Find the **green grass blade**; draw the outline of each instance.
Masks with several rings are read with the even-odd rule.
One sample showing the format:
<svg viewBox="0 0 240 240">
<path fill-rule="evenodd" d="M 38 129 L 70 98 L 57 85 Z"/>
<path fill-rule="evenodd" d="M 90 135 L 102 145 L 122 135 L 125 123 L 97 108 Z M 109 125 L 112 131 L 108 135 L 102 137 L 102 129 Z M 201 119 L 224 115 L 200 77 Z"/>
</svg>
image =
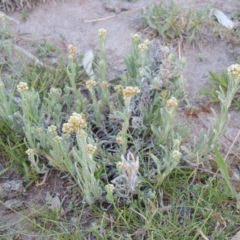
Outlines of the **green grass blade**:
<svg viewBox="0 0 240 240">
<path fill-rule="evenodd" d="M 217 147 L 215 147 L 215 151 L 216 159 L 219 169 L 230 190 L 231 190 L 232 195 L 235 199 L 237 196 L 237 194 L 229 178 L 229 176 L 228 167 L 224 159 L 220 153 Z"/>
</svg>

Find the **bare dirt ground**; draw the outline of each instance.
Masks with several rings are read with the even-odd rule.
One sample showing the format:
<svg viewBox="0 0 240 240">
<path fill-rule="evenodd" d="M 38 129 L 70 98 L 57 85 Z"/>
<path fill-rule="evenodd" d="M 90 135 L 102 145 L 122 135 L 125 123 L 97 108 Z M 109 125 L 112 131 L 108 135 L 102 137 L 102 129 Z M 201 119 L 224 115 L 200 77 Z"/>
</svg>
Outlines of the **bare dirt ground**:
<svg viewBox="0 0 240 240">
<path fill-rule="evenodd" d="M 72 0 L 64 1 L 57 0 L 39 4 L 35 9 L 28 11 L 26 21 L 22 22 L 23 13 L 15 12 L 9 15 L 22 23 L 17 24 L 12 21 L 9 25 L 9 30 L 17 36 L 17 44 L 25 49 L 33 42 L 46 40 L 49 43 L 66 52 L 68 44 L 73 44 L 78 46 L 82 54 L 90 49 L 96 50 L 98 45 L 97 38 L 97 32 L 99 28 L 104 28 L 108 30 L 107 50 L 108 60 L 112 67 L 119 71 L 124 70 L 123 58 L 130 48 L 130 43 L 131 34 L 138 31 L 137 27 L 141 24 L 141 9 L 152 4 L 157 4 L 159 0 L 139 0 L 135 2 L 124 2 L 129 10 L 125 11 L 123 6 L 108 7 L 107 2 L 96 0 L 89 1 L 85 0 Z M 209 80 L 209 71 L 221 71 L 237 61 L 236 53 L 240 51 L 240 47 L 232 47 L 231 45 L 219 40 L 212 45 L 196 47 L 186 46 L 181 51 L 181 55 L 186 57 L 187 61 L 186 69 L 184 70 L 183 75 L 186 80 L 186 90 L 189 102 L 193 105 L 206 101 L 200 94 L 201 87 L 207 87 Z M 58 176 L 55 174 L 47 181 L 48 185 L 36 188 L 35 186 L 31 187 L 20 199 L 25 202 L 24 204 L 30 207 L 32 205 L 40 207 L 45 201 L 46 191 L 53 193 L 60 192 L 61 198 L 64 196 L 63 191 L 53 179 Z M 217 0 L 207 1 L 190 0 L 181 2 L 188 6 L 200 7 L 207 4 L 212 4 L 227 13 L 231 13 L 238 1 L 239 0 L 231 0 L 223 1 Z M 222 140 L 226 147 L 229 147 L 239 129 L 239 112 L 234 110 L 230 111 L 231 119 L 229 126 Z M 184 112 L 180 113 L 181 118 L 187 125 L 192 124 L 193 135 L 199 132 L 199 128 L 208 128 L 209 124 L 210 113 L 200 113 L 198 118 L 186 118 Z M 23 216 L 10 211 L 6 209 L 0 204 L 0 223 L 5 224 L 11 222 L 22 222 Z M 24 227 L 16 223 L 12 229 L 6 229 L 6 231 L 16 231 Z M 0 184 L 8 180 L 12 180 L 12 176 L 6 175 L 0 179 Z M 38 239 L 36 238 L 24 235 L 20 239 Z M 235 144 L 237 149 L 240 142 L 240 138 Z M 13 179 L 22 178 L 18 175 Z"/>
</svg>

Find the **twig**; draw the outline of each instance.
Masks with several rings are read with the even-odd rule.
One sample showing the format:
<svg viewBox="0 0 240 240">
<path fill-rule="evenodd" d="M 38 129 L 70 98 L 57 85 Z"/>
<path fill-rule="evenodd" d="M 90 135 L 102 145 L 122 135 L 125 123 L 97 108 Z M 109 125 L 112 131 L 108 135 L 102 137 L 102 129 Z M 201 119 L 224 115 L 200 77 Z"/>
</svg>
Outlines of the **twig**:
<svg viewBox="0 0 240 240">
<path fill-rule="evenodd" d="M 41 37 L 35 38 L 26 37 L 22 36 L 18 36 L 18 38 L 20 38 L 24 40 L 30 41 L 34 41 L 39 40 L 52 38 L 52 36 Z"/>
<path fill-rule="evenodd" d="M 95 22 L 107 20 L 113 18 L 117 16 L 117 14 L 114 15 L 102 18 L 95 19 L 91 20 L 86 20 L 83 22 L 88 23 Z"/>
<path fill-rule="evenodd" d="M 181 44 L 179 40 L 178 43 L 178 51 L 179 59 L 183 58 L 181 56 L 181 51 L 182 53 L 181 48 Z"/>
<path fill-rule="evenodd" d="M 134 12 L 141 10 L 143 8 L 136 8 L 138 9 L 134 9 L 120 14 L 115 14 L 107 17 L 95 19 L 90 20 L 86 20 L 83 22 L 88 23 L 97 22 L 106 20 L 114 18 L 118 16 L 120 16 Z"/>
<path fill-rule="evenodd" d="M 240 129 L 237 134 L 230 147 L 225 157 L 224 158 L 225 161 L 228 156 L 232 148 L 236 141 L 239 136 L 240 132 Z"/>
<path fill-rule="evenodd" d="M 33 55 L 32 54 L 28 52 L 24 49 L 14 44 L 11 45 L 18 51 L 24 54 L 31 59 L 35 61 L 35 65 L 36 64 L 46 67 L 46 65 Z M 4 40 L 4 44 L 10 42 L 9 40 Z"/>
<path fill-rule="evenodd" d="M 10 17 L 4 13 L 0 11 L 0 15 L 3 15 L 4 16 L 9 20 L 19 24 L 20 22 L 16 20 L 15 19 Z"/>
<path fill-rule="evenodd" d="M 25 54 L 26 56 L 35 61 L 35 64 L 38 64 L 42 66 L 46 66 L 39 60 L 37 60 L 39 59 L 35 57 L 35 56 L 28 52 L 24 49 L 14 44 L 13 43 L 14 48 L 19 51 Z"/>
<path fill-rule="evenodd" d="M 223 177 L 222 175 L 217 173 L 219 171 L 215 172 L 211 171 L 207 169 L 201 168 L 197 168 L 198 171 L 207 173 L 217 177 L 223 178 Z M 179 166 L 178 169 L 192 169 L 188 166 Z M 236 180 L 236 178 L 230 177 L 228 178 L 231 180 Z"/>
<path fill-rule="evenodd" d="M 202 229 L 197 228 L 198 233 L 201 235 L 204 240 L 209 240 L 206 236 L 201 230 Z"/>
<path fill-rule="evenodd" d="M 46 181 L 48 174 L 49 171 L 47 171 L 44 176 L 42 181 L 41 182 L 36 185 L 39 186 L 43 185 Z"/>
</svg>

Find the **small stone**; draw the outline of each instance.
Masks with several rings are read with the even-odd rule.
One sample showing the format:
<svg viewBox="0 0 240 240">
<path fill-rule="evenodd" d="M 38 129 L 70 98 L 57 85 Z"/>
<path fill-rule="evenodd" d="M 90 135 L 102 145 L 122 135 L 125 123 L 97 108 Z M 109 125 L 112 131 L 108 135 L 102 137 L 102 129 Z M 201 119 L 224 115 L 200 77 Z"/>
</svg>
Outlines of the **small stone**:
<svg viewBox="0 0 240 240">
<path fill-rule="evenodd" d="M 118 14 L 122 11 L 126 11 L 130 9 L 129 8 L 128 4 L 125 4 L 117 1 L 112 0 L 108 1 L 108 2 L 104 4 L 104 7 L 107 11 L 112 12 L 116 12 L 114 13 Z"/>
<path fill-rule="evenodd" d="M 20 180 L 11 180 L 13 181 L 8 181 L 2 184 L 0 184 L 0 196 L 4 198 L 6 197 L 8 198 L 12 198 L 21 195 L 26 191 L 23 186 L 23 182 Z"/>
<path fill-rule="evenodd" d="M 23 206 L 23 202 L 17 199 L 12 199 L 8 200 L 4 203 L 6 208 L 13 209 L 15 210 L 21 208 Z"/>
</svg>

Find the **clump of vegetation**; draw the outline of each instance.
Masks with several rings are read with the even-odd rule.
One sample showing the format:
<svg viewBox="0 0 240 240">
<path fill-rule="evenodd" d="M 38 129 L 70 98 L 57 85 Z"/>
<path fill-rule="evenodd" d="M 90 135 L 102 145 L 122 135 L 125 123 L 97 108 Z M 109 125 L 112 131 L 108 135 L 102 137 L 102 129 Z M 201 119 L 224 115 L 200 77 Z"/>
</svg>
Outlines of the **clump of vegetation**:
<svg viewBox="0 0 240 240">
<path fill-rule="evenodd" d="M 75 57 L 77 49 L 74 45 L 69 45 L 69 61 L 66 69 L 68 80 L 63 87 L 56 86 L 45 90 L 43 95 L 38 92 L 26 82 L 21 81 L 11 93 L 7 93 L 2 81 L 1 100 L 5 102 L 4 109 L 2 117 L 7 128 L 18 130 L 23 137 L 25 144 L 28 149 L 26 152 L 32 169 L 38 174 L 46 174 L 52 166 L 64 172 L 70 173 L 80 188 L 86 201 L 91 204 L 97 200 L 104 201 L 104 191 L 107 195 L 105 199 L 113 202 L 113 182 L 115 191 L 114 198 L 130 199 L 142 188 L 142 193 L 152 191 L 153 192 L 164 179 L 178 164 L 181 158 L 180 145 L 186 134 L 186 130 L 174 125 L 174 121 L 178 103 L 177 97 L 183 98 L 183 84 L 181 73 L 185 61 L 176 57 L 173 53 L 169 52 L 163 60 L 164 64 L 157 70 L 152 68 L 149 59 L 150 42 L 141 40 L 140 34 L 132 35 L 132 51 L 125 59 L 129 73 L 123 77 L 122 82 L 111 84 L 107 82 L 107 73 L 106 69 L 107 63 L 105 45 L 107 34 L 106 30 L 100 29 L 99 34 L 101 57 L 96 67 L 96 75 L 89 76 L 90 80 L 80 81 L 80 88 L 76 83 L 78 72 L 78 63 Z M 141 186 L 138 174 L 146 177 L 145 184 Z M 150 157 L 148 164 L 147 170 L 146 159 Z M 18 102 L 14 102 L 14 98 L 19 98 Z M 156 181 L 158 185 L 151 185 Z M 170 70 L 172 75 L 167 75 Z M 113 162 L 108 159 L 115 159 Z M 108 167 L 112 171 L 107 171 Z"/>
<path fill-rule="evenodd" d="M 220 90 L 226 93 L 228 90 L 228 84 L 230 80 L 230 78 L 227 72 L 228 71 L 223 71 L 220 73 L 214 72 L 210 72 L 210 80 L 211 82 L 209 88 L 206 88 L 202 89 L 202 93 L 208 97 L 212 102 L 218 102 L 220 101 L 218 97 L 218 91 Z M 240 99 L 239 94 L 237 91 L 236 93 L 233 100 L 233 105 L 240 109 Z"/>
<path fill-rule="evenodd" d="M 28 66 L 21 56 L 15 54 L 14 45 L 2 35 L 0 47 L 10 60 L 3 62 L 12 75 L 12 81 L 9 85 L 9 74 L 3 74 L 0 83 L 0 142 L 7 154 L 21 166 L 26 178 L 43 179 L 40 185 L 47 181 L 45 177 L 52 169 L 56 169 L 73 181 L 82 197 L 81 209 L 75 209 L 75 214 L 80 215 L 79 220 L 83 217 L 87 218 L 83 211 L 86 207 L 89 216 L 96 218 L 96 225 L 85 230 L 77 229 L 76 219 L 74 219 L 76 235 L 81 239 L 85 237 L 95 237 L 100 239 L 118 237 L 125 235 L 123 239 L 156 238 L 187 239 L 208 236 L 212 238 L 224 239 L 237 230 L 235 224 L 239 219 L 236 206 L 239 200 L 238 194 L 233 189 L 223 161 L 216 148 L 216 143 L 223 131 L 228 119 L 228 110 L 235 95 L 239 88 L 240 78 L 240 65 L 236 64 L 228 68 L 229 79 L 226 92 L 221 89 L 217 92 L 221 105 L 219 117 L 215 112 L 211 128 L 206 132 L 202 132 L 198 141 L 186 142 L 189 129 L 176 121 L 179 104 L 184 98 L 184 80 L 181 74 L 186 62 L 184 58 L 178 58 L 173 50 L 165 46 L 161 46 L 162 54 L 161 64 L 154 64 L 150 58 L 151 41 L 142 39 L 141 34 L 133 34 L 131 38 L 132 43 L 130 53 L 124 58 L 127 70 L 118 80 L 108 82 L 107 57 L 105 46 L 108 35 L 106 29 L 99 29 L 98 33 L 100 53 L 99 61 L 94 63 L 90 59 L 87 68 L 78 56 L 77 46 L 69 45 L 68 63 L 50 67 L 38 62 L 38 66 Z M 45 239 L 53 235 L 58 239 L 72 234 L 71 225 L 57 221 L 63 213 L 55 211 L 51 219 L 43 212 L 39 211 L 29 220 Z M 223 184 L 222 179 L 211 178 L 206 174 L 194 175 L 199 165 L 203 166 L 215 149 L 218 159 L 219 167 L 227 183 Z M 6 20 L 4 15 L 0 20 L 3 21 L 2 32 L 6 32 Z M 233 207 L 223 212 L 226 201 Z M 28 157 L 20 161 L 17 157 L 15 149 L 18 155 Z M 235 217 L 227 226 L 228 216 Z M 229 231 L 219 233 L 218 227 Z M 63 232 L 59 234 L 59 230 L 63 226 Z M 234 205 L 228 198 L 234 199 Z M 16 61 L 17 56 L 22 61 Z M 189 184 L 190 180 L 196 184 Z"/>
<path fill-rule="evenodd" d="M 230 33 L 227 29 L 223 28 L 210 13 L 211 7 L 207 7 L 203 9 L 199 9 L 187 7 L 185 7 L 181 4 L 175 1 L 171 0 L 172 1 L 161 1 L 158 5 L 147 8 L 144 12 L 144 20 L 146 24 L 150 26 L 150 28 L 157 31 L 157 32 L 164 41 L 174 41 L 179 40 L 182 42 L 193 44 L 204 43 L 212 41 L 216 41 L 220 38 L 221 39 L 228 39 L 231 34 L 233 35 L 237 34 L 234 32 Z"/>
<path fill-rule="evenodd" d="M 0 0 L 0 9 L 5 12 L 11 12 L 17 10 L 30 9 L 34 7 L 39 1 L 39 0 Z M 46 2 L 46 0 L 40 0 L 42 2 Z"/>
</svg>

